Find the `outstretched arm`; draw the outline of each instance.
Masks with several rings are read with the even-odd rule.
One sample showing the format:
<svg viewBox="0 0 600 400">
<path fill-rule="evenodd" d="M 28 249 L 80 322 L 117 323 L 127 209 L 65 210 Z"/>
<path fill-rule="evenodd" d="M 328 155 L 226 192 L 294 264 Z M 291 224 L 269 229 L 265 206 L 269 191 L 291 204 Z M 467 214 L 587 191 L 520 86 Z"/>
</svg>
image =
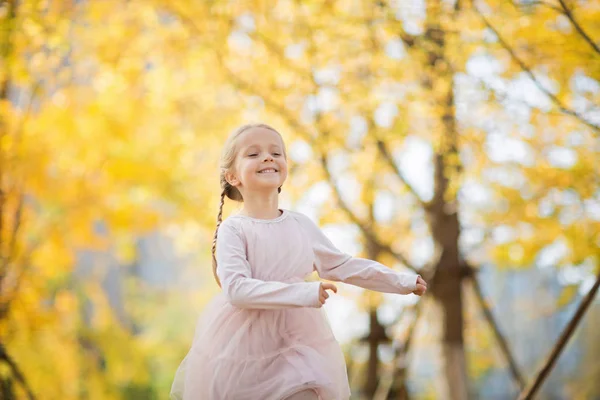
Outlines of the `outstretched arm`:
<svg viewBox="0 0 600 400">
<path fill-rule="evenodd" d="M 400 273 L 373 260 L 353 257 L 337 249 L 316 224 L 304 215 L 302 220 L 311 238 L 315 259 L 315 268 L 322 278 L 334 281 L 340 281 L 372 290 L 389 293 L 408 294 L 415 292 L 415 294 L 422 294 L 417 291 L 417 280 L 420 275 Z"/>
</svg>

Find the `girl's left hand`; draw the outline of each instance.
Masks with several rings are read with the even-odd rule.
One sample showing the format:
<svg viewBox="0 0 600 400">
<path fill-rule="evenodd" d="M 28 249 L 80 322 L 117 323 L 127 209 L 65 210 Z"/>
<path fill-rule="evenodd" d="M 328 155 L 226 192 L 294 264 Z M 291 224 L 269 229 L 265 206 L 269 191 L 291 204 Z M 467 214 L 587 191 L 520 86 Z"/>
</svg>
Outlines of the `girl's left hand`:
<svg viewBox="0 0 600 400">
<path fill-rule="evenodd" d="M 427 288 L 427 284 L 421 276 L 418 276 L 416 284 L 416 288 L 412 293 L 416 295 L 421 296 L 426 292 Z"/>
</svg>

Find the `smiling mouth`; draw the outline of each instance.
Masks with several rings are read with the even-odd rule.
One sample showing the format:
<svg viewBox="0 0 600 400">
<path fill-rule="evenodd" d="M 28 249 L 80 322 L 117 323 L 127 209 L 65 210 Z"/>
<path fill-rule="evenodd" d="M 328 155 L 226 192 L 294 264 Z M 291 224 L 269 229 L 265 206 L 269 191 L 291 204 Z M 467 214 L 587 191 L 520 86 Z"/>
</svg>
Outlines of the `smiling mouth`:
<svg viewBox="0 0 600 400">
<path fill-rule="evenodd" d="M 260 174 L 271 173 L 275 173 L 279 172 L 275 169 L 271 168 L 269 168 L 265 169 L 257 172 Z"/>
</svg>

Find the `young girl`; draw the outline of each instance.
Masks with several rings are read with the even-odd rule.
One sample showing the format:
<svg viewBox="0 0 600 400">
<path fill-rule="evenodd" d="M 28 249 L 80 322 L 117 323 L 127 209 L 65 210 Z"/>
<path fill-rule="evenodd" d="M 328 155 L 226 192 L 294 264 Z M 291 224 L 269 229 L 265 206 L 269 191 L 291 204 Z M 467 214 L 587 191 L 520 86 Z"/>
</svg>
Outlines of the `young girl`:
<svg viewBox="0 0 600 400">
<path fill-rule="evenodd" d="M 293 400 L 308 399 L 335 400 L 348 399 L 350 394 L 344 358 L 321 308 L 329 296 L 328 291 L 338 292 L 332 283 L 305 282 L 305 277 L 316 270 L 323 279 L 344 282 L 380 292 L 423 295 L 427 287 L 421 276 L 402 274 L 371 260 L 352 257 L 338 250 L 313 222 L 303 214 L 278 208 L 278 195 L 287 175 L 287 161 L 285 147 L 281 136 L 275 129 L 263 124 L 241 126 L 227 141 L 221 160 L 221 200 L 213 246 L 213 272 L 223 291 L 208 305 L 197 327 L 192 347 L 177 371 L 171 391 L 171 399 L 198 400 Z M 222 209 L 225 196 L 244 205 L 241 212 L 222 221 Z"/>
</svg>

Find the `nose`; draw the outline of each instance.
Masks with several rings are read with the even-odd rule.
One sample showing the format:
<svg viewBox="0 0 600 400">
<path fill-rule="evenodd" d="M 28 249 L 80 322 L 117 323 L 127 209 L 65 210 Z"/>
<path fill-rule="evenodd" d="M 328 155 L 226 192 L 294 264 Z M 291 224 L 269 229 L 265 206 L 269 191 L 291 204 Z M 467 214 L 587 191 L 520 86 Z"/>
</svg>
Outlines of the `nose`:
<svg viewBox="0 0 600 400">
<path fill-rule="evenodd" d="M 264 161 L 272 161 L 273 159 L 272 155 L 269 153 L 268 152 L 264 158 Z"/>
</svg>

